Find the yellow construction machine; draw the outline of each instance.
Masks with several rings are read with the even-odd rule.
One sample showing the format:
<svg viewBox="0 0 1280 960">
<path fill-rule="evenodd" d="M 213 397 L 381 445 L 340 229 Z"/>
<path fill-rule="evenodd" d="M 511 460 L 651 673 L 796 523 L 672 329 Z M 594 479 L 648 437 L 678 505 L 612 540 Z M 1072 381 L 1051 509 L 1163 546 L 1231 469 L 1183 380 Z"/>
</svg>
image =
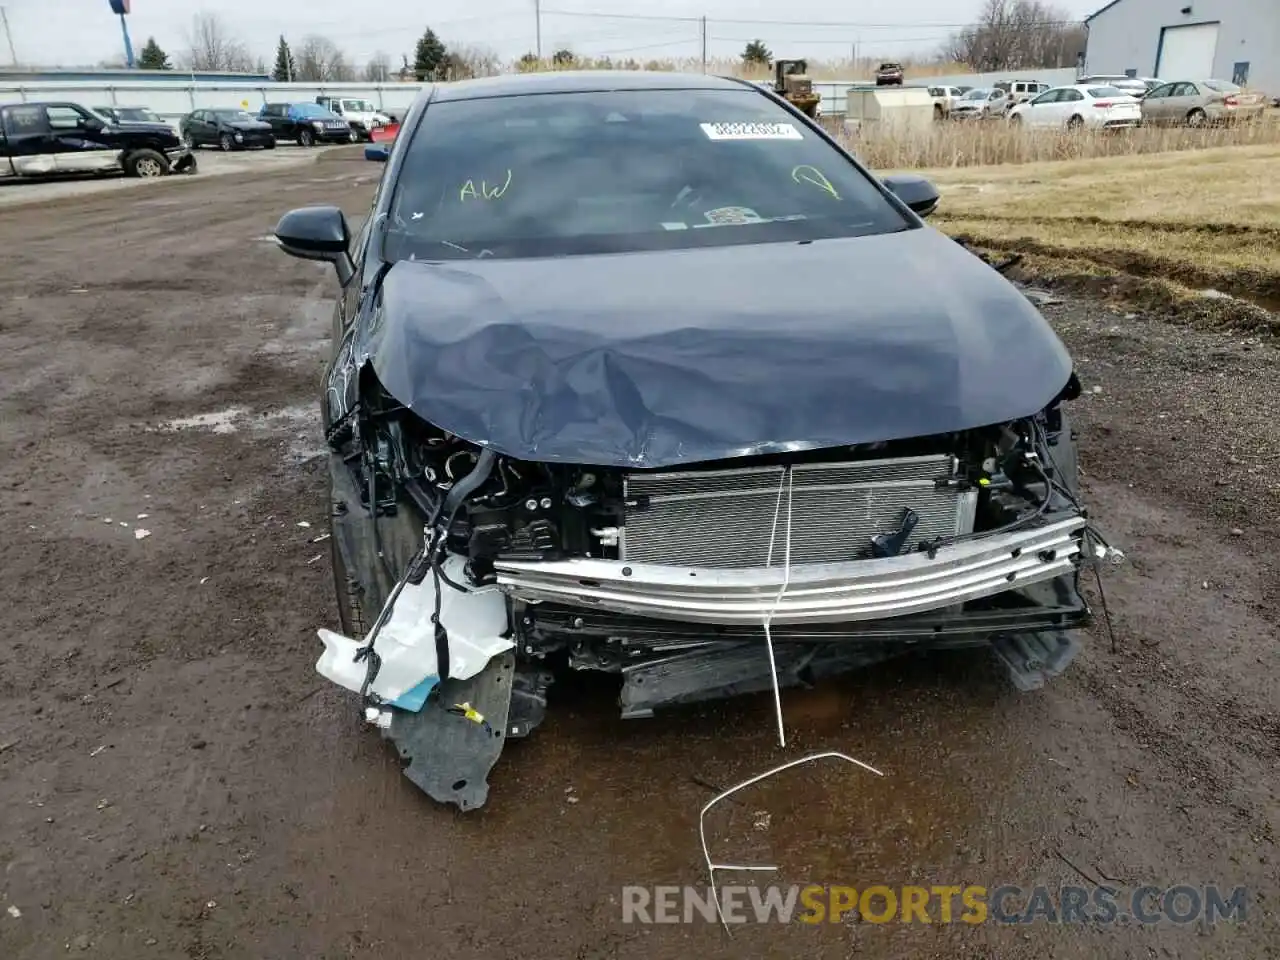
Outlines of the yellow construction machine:
<svg viewBox="0 0 1280 960">
<path fill-rule="evenodd" d="M 802 59 L 775 61 L 775 77 L 774 88 L 776 93 L 784 98 L 811 117 L 815 118 L 819 115 L 820 94 L 813 91 L 811 79 L 807 75 L 807 61 Z"/>
</svg>

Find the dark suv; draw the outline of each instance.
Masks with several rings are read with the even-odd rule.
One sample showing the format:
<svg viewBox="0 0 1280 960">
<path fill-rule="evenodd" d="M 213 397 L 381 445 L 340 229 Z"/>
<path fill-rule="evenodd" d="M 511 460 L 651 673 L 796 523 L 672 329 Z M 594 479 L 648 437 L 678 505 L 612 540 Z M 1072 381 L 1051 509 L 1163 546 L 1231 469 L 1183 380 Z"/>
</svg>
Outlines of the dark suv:
<svg viewBox="0 0 1280 960">
<path fill-rule="evenodd" d="M 0 176 L 39 176 L 63 173 L 102 173 L 122 171 L 128 176 L 157 177 L 173 172 L 195 172 L 195 160 L 171 127 L 163 123 L 115 123 L 78 104 L 63 102 L 22 103 L 0 106 Z"/>
<path fill-rule="evenodd" d="M 875 74 L 876 85 L 902 85 L 904 81 L 904 69 L 900 63 L 888 62 L 880 64 Z"/>
<path fill-rule="evenodd" d="M 354 142 L 358 137 L 345 119 L 326 108 L 317 104 L 304 102 L 282 103 L 265 103 L 259 114 L 259 119 L 269 123 L 277 140 L 295 140 L 299 145 L 309 147 L 321 142 L 338 143 Z"/>
</svg>

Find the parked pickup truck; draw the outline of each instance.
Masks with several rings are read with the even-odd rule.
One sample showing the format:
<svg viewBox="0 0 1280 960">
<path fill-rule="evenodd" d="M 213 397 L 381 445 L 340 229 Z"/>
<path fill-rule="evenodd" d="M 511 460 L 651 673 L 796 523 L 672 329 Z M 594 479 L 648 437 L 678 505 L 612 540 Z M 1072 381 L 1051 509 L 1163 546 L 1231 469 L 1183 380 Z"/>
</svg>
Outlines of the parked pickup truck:
<svg viewBox="0 0 1280 960">
<path fill-rule="evenodd" d="M 355 133 L 358 139 L 372 142 L 372 130 L 389 125 L 393 122 L 393 118 L 379 110 L 367 99 L 350 97 L 318 96 L 315 101 L 319 105 L 344 118 Z"/>
<path fill-rule="evenodd" d="M 121 172 L 134 177 L 157 177 L 179 172 L 195 172 L 196 161 L 171 127 L 163 123 L 114 123 L 85 107 L 69 102 L 19 103 L 0 106 L 0 176 L 38 176 L 67 173 L 98 173 Z"/>
</svg>

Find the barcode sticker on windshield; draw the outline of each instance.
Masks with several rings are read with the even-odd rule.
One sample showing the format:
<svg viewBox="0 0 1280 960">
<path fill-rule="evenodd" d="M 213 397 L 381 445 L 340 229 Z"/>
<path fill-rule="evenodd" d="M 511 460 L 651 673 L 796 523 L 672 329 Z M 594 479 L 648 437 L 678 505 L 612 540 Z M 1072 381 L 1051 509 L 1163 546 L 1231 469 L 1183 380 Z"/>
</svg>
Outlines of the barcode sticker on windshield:
<svg viewBox="0 0 1280 960">
<path fill-rule="evenodd" d="M 710 140 L 803 140 L 803 135 L 793 124 L 784 122 L 726 122 L 724 123 L 703 123 L 699 126 Z"/>
</svg>

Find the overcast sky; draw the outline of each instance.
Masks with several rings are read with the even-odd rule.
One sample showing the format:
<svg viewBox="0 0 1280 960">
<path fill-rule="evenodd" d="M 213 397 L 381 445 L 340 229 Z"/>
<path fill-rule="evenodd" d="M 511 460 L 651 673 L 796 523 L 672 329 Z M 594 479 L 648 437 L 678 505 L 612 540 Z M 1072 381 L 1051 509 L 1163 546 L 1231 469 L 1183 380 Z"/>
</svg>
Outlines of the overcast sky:
<svg viewBox="0 0 1280 960">
<path fill-rule="evenodd" d="M 848 58 L 856 42 L 860 55 L 870 57 L 934 50 L 956 25 L 969 21 L 983 0 L 809 0 L 803 5 L 779 4 L 770 0 L 654 0 L 642 5 L 619 0 L 542 0 L 542 39 L 544 55 L 565 46 L 578 53 L 641 59 L 700 55 L 698 17 L 707 16 L 710 56 L 734 56 L 751 38 L 761 37 L 776 55 L 834 59 Z M 217 11 L 231 30 L 269 61 L 280 32 L 293 42 L 310 32 L 330 37 L 358 63 L 381 50 L 397 61 L 401 53 L 410 54 L 425 25 L 434 28 L 447 43 L 485 46 L 504 57 L 514 57 L 535 47 L 534 0 L 435 0 L 429 4 L 404 0 L 262 0 L 133 0 L 129 25 L 136 52 L 150 35 L 174 58 L 183 54 L 192 16 L 203 10 Z M 118 20 L 110 11 L 108 0 L 0 0 L 7 13 L 18 62 L 45 65 L 85 65 L 121 56 L 123 50 Z M 1081 18 L 1102 5 L 1102 0 L 1058 0 L 1057 5 L 1073 18 Z M 0 59 L 9 63 L 8 47 L 0 44 Z M 626 14 L 634 19 L 610 18 L 604 14 Z"/>
</svg>

